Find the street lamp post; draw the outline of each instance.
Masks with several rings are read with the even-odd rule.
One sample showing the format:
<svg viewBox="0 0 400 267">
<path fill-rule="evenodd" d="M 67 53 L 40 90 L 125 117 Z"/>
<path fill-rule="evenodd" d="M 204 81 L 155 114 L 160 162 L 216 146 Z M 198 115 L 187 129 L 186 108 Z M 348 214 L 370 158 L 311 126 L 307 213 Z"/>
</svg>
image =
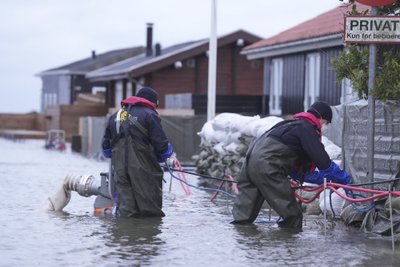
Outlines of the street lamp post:
<svg viewBox="0 0 400 267">
<path fill-rule="evenodd" d="M 216 83 L 217 61 L 217 13 L 216 0 L 212 0 L 211 19 L 211 28 L 209 44 L 209 54 L 208 77 L 208 86 L 207 117 L 207 121 L 213 120 L 215 116 L 216 100 Z"/>
</svg>

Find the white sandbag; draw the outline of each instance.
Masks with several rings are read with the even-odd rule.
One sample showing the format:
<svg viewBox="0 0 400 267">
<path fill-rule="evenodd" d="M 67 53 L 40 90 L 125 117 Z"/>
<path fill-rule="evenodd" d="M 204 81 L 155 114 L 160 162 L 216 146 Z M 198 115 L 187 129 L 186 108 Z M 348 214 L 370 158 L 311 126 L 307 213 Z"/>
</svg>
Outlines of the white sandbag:
<svg viewBox="0 0 400 267">
<path fill-rule="evenodd" d="M 222 143 L 218 143 L 212 147 L 214 148 L 213 149 L 220 155 L 225 155 L 226 153 L 225 149 L 224 148 Z"/>
<path fill-rule="evenodd" d="M 257 134 L 259 128 L 263 126 L 264 122 L 260 119 L 256 120 L 254 120 L 247 124 L 241 131 L 243 135 L 255 137 Z"/>
<path fill-rule="evenodd" d="M 254 137 L 258 137 L 265 133 L 265 132 L 269 130 L 276 124 L 282 121 L 283 121 L 283 119 L 279 117 L 273 116 L 268 116 L 270 117 L 266 117 L 260 120 L 262 121 L 262 125 L 257 131 L 257 135 Z"/>
<path fill-rule="evenodd" d="M 229 144 L 233 142 L 237 144 L 241 143 L 241 139 L 240 139 L 242 135 L 243 134 L 239 131 L 235 131 L 237 132 L 230 132 L 229 136 L 230 138 L 229 137 L 229 142 L 226 143 Z"/>
<path fill-rule="evenodd" d="M 345 203 L 345 199 L 342 198 L 334 192 L 332 194 L 330 198 L 331 189 L 327 189 L 321 193 L 319 199 L 319 206 L 322 212 L 324 212 L 324 197 L 326 201 L 326 208 L 327 214 L 332 215 L 332 208 L 336 216 L 339 216 L 343 209 Z M 345 192 L 343 188 L 339 188 L 338 191 L 343 195 L 345 195 Z M 330 204 L 332 199 L 332 205 Z"/>
<path fill-rule="evenodd" d="M 269 116 L 257 120 L 253 120 L 246 125 L 242 130 L 242 132 L 244 135 L 256 137 L 259 136 L 259 131 L 260 131 L 264 132 L 268 130 L 277 123 L 283 120 L 282 118 L 274 116 Z"/>
<path fill-rule="evenodd" d="M 231 123 L 231 121 L 240 120 L 241 115 L 233 113 L 220 113 L 222 114 L 218 114 L 211 122 L 214 130 L 229 131 Z"/>
<path fill-rule="evenodd" d="M 260 116 L 258 115 L 254 116 L 241 116 L 234 118 L 236 117 L 231 118 L 230 123 L 230 131 L 233 132 L 241 132 L 246 126 L 254 121 L 256 121 L 260 120 Z"/>
<path fill-rule="evenodd" d="M 209 140 L 210 140 L 211 143 L 221 143 L 226 144 L 230 142 L 230 137 L 228 133 L 224 131 L 220 130 L 215 130 Z"/>
<path fill-rule="evenodd" d="M 258 120 L 260 117 L 257 115 L 252 117 L 250 116 L 244 116 L 239 114 L 233 113 L 222 113 L 218 115 L 211 121 L 214 130 L 230 131 L 234 132 L 242 130 L 249 123 L 254 120 Z"/>
<path fill-rule="evenodd" d="M 210 140 L 214 132 L 211 121 L 207 121 L 203 126 L 201 131 L 197 133 L 201 138 L 206 140 Z"/>
<path fill-rule="evenodd" d="M 229 145 L 225 146 L 225 150 L 230 152 L 233 153 L 238 154 L 237 148 L 238 150 L 238 144 L 234 142 L 230 143 Z"/>
<path fill-rule="evenodd" d="M 324 144 L 325 148 L 326 151 L 332 160 L 337 159 L 341 159 L 341 153 L 342 151 L 340 147 L 336 145 L 330 140 L 325 136 L 322 136 L 321 141 Z"/>
</svg>

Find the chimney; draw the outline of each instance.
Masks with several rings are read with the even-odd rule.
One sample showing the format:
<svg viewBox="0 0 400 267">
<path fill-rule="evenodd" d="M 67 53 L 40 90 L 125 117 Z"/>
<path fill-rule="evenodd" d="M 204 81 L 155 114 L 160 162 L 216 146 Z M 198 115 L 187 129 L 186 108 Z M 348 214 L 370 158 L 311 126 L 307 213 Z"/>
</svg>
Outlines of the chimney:
<svg viewBox="0 0 400 267">
<path fill-rule="evenodd" d="M 161 46 L 158 42 L 155 46 L 155 56 L 160 56 L 161 54 Z"/>
<path fill-rule="evenodd" d="M 146 51 L 146 55 L 147 57 L 152 56 L 153 52 L 152 47 L 153 23 L 147 23 L 147 34 Z"/>
<path fill-rule="evenodd" d="M 92 50 L 92 58 L 93 60 L 96 59 L 96 54 L 95 50 Z"/>
</svg>

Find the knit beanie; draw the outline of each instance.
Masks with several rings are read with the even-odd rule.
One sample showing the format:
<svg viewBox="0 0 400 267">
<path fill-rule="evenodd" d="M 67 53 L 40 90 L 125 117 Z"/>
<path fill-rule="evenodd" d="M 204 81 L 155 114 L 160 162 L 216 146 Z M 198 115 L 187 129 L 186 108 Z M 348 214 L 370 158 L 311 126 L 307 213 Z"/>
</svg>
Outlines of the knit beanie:
<svg viewBox="0 0 400 267">
<path fill-rule="evenodd" d="M 326 102 L 322 101 L 318 101 L 314 103 L 313 103 L 307 111 L 309 113 L 313 114 L 316 118 L 320 119 L 324 119 L 331 123 L 332 117 L 332 110 L 331 108 Z"/>
<path fill-rule="evenodd" d="M 159 104 L 158 101 L 158 93 L 153 89 L 149 87 L 144 87 L 140 89 L 136 95 L 138 97 L 144 98 L 148 100 L 157 105 Z"/>
</svg>

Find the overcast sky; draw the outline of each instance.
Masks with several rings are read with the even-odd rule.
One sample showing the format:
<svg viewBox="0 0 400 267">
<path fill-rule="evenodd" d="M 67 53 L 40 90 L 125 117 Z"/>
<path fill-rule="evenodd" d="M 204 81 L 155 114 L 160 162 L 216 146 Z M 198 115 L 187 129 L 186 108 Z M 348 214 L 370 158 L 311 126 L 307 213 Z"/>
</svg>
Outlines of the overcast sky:
<svg viewBox="0 0 400 267">
<path fill-rule="evenodd" d="M 40 110 L 41 78 L 34 76 L 39 72 L 73 62 L 90 56 L 92 50 L 101 53 L 116 49 L 142 45 L 146 46 L 146 23 L 153 22 L 153 44 L 158 42 L 163 47 L 188 41 L 208 38 L 210 34 L 210 16 L 212 0 L 53 0 L 9 0 L 1 2 L 0 15 L 0 113 L 22 113 Z M 246 0 L 217 0 L 217 34 L 222 35 L 241 29 L 257 35 L 263 38 L 267 38 L 340 5 L 340 0 Z"/>
</svg>

